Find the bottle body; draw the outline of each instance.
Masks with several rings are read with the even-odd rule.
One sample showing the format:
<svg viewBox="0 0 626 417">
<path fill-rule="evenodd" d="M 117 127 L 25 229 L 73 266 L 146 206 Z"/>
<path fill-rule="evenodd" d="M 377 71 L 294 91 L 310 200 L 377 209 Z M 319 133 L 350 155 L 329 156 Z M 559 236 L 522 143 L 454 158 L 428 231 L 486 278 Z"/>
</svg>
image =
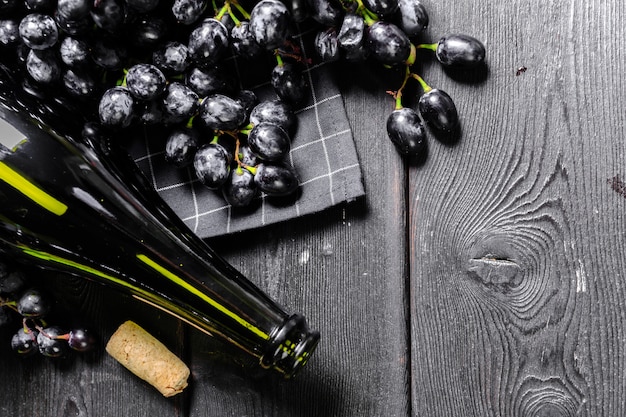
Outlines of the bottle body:
<svg viewBox="0 0 626 417">
<path fill-rule="evenodd" d="M 24 135 L 25 140 L 10 149 L 0 145 L 0 250 L 45 267 L 65 271 L 113 286 L 173 315 L 201 330 L 223 339 L 258 359 L 261 366 L 274 369 L 289 377 L 295 374 L 306 362 L 319 340 L 319 333 L 310 331 L 302 315 L 290 315 L 213 251 L 187 227 L 151 187 L 125 152 L 101 136 L 85 134 L 79 124 L 59 115 L 61 109 L 23 92 L 17 81 L 0 69 L 0 117 Z"/>
</svg>

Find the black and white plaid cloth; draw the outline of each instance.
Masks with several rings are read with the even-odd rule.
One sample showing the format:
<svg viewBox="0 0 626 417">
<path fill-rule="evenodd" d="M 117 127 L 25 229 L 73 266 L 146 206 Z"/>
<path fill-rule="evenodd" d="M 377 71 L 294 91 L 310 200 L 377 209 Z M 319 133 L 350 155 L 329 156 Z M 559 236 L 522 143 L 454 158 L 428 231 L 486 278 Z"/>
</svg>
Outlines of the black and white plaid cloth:
<svg viewBox="0 0 626 417">
<path fill-rule="evenodd" d="M 340 203 L 351 201 L 365 195 L 361 170 L 341 94 L 335 82 L 331 66 L 311 61 L 306 63 L 305 75 L 308 79 L 309 97 L 295 112 L 298 119 L 298 127 L 292 142 L 289 160 L 298 173 L 301 186 L 297 195 L 292 198 L 275 199 L 263 195 L 249 208 L 240 211 L 228 205 L 218 192 L 206 188 L 195 177 L 193 168 L 175 169 L 164 161 L 164 145 L 147 137 L 139 139 L 129 147 L 131 155 L 162 197 L 198 236 L 205 238 L 251 229 L 318 212 Z M 276 97 L 268 82 L 270 70 L 245 62 L 237 62 L 235 67 L 240 79 L 260 83 L 242 86 L 254 90 L 261 99 L 270 99 Z M 315 34 L 310 32 L 295 38 L 303 49 L 305 58 L 311 58 L 311 44 L 307 39 Z M 257 78 L 262 74 L 264 79 Z"/>
</svg>

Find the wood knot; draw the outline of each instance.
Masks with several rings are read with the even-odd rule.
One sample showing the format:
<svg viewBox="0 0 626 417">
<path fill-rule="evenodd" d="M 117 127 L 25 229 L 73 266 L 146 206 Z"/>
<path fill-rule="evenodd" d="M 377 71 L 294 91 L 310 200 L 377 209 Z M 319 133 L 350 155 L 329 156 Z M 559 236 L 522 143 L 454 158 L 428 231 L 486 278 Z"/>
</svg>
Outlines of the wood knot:
<svg viewBox="0 0 626 417">
<path fill-rule="evenodd" d="M 486 255 L 482 257 L 470 259 L 468 264 L 467 271 L 469 275 L 483 283 L 485 285 L 491 287 L 495 286 L 505 289 L 519 285 L 521 278 L 521 267 L 515 261 L 508 259 L 493 257 L 495 256 Z"/>
</svg>

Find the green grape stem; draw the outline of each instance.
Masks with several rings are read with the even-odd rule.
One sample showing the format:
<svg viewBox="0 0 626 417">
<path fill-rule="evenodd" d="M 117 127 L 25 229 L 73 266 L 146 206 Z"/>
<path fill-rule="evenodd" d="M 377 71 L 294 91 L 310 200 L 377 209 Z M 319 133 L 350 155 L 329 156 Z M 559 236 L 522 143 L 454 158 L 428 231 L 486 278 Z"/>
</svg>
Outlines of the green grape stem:
<svg viewBox="0 0 626 417">
<path fill-rule="evenodd" d="M 5 299 L 1 297 L 0 298 L 0 307 L 6 306 L 7 307 L 15 311 L 17 311 L 17 307 L 16 306 L 17 302 L 15 300 Z"/>
<path fill-rule="evenodd" d="M 424 93 L 427 93 L 432 90 L 432 87 L 431 87 L 424 81 L 422 77 L 415 73 L 411 73 L 410 76 L 418 81 L 418 82 L 422 88 Z"/>
<path fill-rule="evenodd" d="M 357 5 L 356 13 L 360 15 L 364 19 L 366 26 L 370 26 L 374 23 L 379 20 L 377 16 L 372 12 L 363 4 L 362 0 L 355 0 L 358 6 Z"/>
<path fill-rule="evenodd" d="M 409 56 L 406 61 L 407 68 L 415 64 L 417 54 L 416 50 L 416 46 L 412 43 L 410 45 L 410 52 Z"/>
<path fill-rule="evenodd" d="M 429 43 L 425 44 L 418 44 L 417 47 L 419 49 L 426 49 L 436 52 L 438 44 L 439 43 Z"/>
<path fill-rule="evenodd" d="M 402 100 L 403 92 L 410 78 L 417 80 L 424 92 L 427 93 L 433 89 L 425 81 L 421 76 L 415 73 L 411 72 L 409 64 L 408 66 L 407 64 L 404 77 L 400 87 L 395 91 L 387 91 L 395 100 L 394 110 L 398 110 L 403 108 Z"/>
</svg>

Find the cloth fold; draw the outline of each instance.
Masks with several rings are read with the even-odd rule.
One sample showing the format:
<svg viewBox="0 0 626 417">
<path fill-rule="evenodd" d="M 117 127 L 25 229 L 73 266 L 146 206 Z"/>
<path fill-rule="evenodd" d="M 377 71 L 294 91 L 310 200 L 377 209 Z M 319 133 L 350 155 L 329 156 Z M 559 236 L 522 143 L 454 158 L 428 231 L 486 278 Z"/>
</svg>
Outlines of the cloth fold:
<svg viewBox="0 0 626 417">
<path fill-rule="evenodd" d="M 260 227 L 305 215 L 316 213 L 338 204 L 356 199 L 365 194 L 361 170 L 352 133 L 339 89 L 331 65 L 314 63 L 311 38 L 315 31 L 302 32 L 293 39 L 299 43 L 304 59 L 304 74 L 308 82 L 307 99 L 294 110 L 298 120 L 298 126 L 293 138 L 288 160 L 296 169 L 300 182 L 300 188 L 295 196 L 283 198 L 269 197 L 263 194 L 246 209 L 236 209 L 227 204 L 219 192 L 208 189 L 198 181 L 192 167 L 177 169 L 164 160 L 164 143 L 149 137 L 137 138 L 128 148 L 131 156 L 150 180 L 160 195 L 199 237 L 208 238 Z M 269 69 L 264 66 L 234 60 L 234 67 L 239 79 L 248 82 L 241 87 L 252 89 L 260 99 L 275 99 L 276 95 L 269 84 L 269 74 L 276 61 L 268 61 Z"/>
</svg>

